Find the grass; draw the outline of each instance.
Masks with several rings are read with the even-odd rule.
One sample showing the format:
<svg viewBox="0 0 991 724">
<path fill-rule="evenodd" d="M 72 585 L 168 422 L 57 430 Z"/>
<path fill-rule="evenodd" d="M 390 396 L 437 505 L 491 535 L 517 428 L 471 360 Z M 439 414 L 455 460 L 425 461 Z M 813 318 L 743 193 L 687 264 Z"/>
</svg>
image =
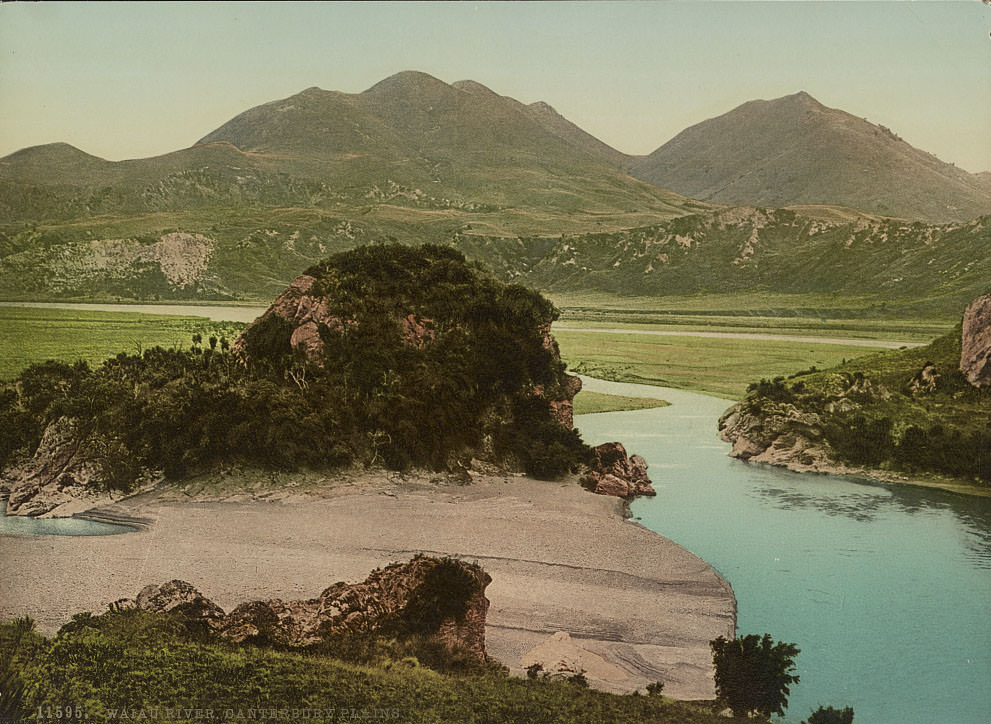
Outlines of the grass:
<svg viewBox="0 0 991 724">
<path fill-rule="evenodd" d="M 605 412 L 626 411 L 645 409 L 669 406 L 669 402 L 659 399 L 642 398 L 629 396 L 613 395 L 588 391 L 578 393 L 574 401 L 574 414 L 589 414 Z"/>
<path fill-rule="evenodd" d="M 624 296 L 597 292 L 545 293 L 563 313 L 555 331 L 568 326 L 594 328 L 601 327 L 685 329 L 867 338 L 927 342 L 953 328 L 958 319 L 947 317 L 917 318 L 892 318 L 884 314 L 876 298 L 817 294 L 789 294 L 766 292 L 746 292 L 715 294 L 658 296 Z"/>
<path fill-rule="evenodd" d="M 236 323 L 214 322 L 204 317 L 159 316 L 139 313 L 74 310 L 42 308 L 0 307 L 0 337 L 4 351 L 0 360 L 0 379 L 12 379 L 30 364 L 52 359 L 71 363 L 82 359 L 93 366 L 121 352 L 132 353 L 155 346 L 170 348 L 176 346 L 189 347 L 193 333 L 201 333 L 205 345 L 210 336 L 225 337 L 232 341 L 244 325 Z"/>
<path fill-rule="evenodd" d="M 11 664 L 10 688 L 24 717 L 39 710 L 61 713 L 68 703 L 80 709 L 91 723 L 121 720 L 121 710 L 128 709 L 128 718 L 142 717 L 140 711 L 186 708 L 210 710 L 211 717 L 235 723 L 273 718 L 325 721 L 381 720 L 425 724 L 479 724 L 541 722 L 563 724 L 712 724 L 726 721 L 700 705 L 673 701 L 660 696 L 617 695 L 592 690 L 567 681 L 531 680 L 511 677 L 493 667 L 475 674 L 443 675 L 420 664 L 415 657 L 391 659 L 385 646 L 382 659 L 369 664 L 350 663 L 314 652 L 300 653 L 234 645 L 209 637 L 190 637 L 170 618 L 138 612 L 94 617 L 80 614 L 54 639 L 47 640 L 32 632 L 18 636 L 15 631 L 24 621 L 0 624 L 0 652 Z"/>
<path fill-rule="evenodd" d="M 715 339 L 684 336 L 660 337 L 630 334 L 585 333 L 554 329 L 563 356 L 571 371 L 611 380 L 674 387 L 701 392 L 733 400 L 743 398 L 748 384 L 758 379 L 789 375 L 813 366 L 824 369 L 871 352 L 869 348 L 833 344 L 756 340 Z"/>
</svg>

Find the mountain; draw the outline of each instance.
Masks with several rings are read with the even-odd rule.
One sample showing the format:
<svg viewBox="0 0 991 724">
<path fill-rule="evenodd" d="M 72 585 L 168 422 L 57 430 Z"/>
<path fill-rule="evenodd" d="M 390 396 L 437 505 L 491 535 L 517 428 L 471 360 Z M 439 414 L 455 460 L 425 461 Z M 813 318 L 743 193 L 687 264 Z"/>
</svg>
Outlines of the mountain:
<svg viewBox="0 0 991 724">
<path fill-rule="evenodd" d="M 94 158 L 64 143 L 28 148 L 0 160 L 0 221 L 48 221 L 108 214 L 127 214 L 225 207 L 265 206 L 332 207 L 377 202 L 415 208 L 497 211 L 511 209 L 522 215 L 551 215 L 645 213 L 669 217 L 706 206 L 633 178 L 619 168 L 624 157 L 539 103 L 528 107 L 468 80 L 455 87 L 423 73 L 406 71 L 387 78 L 362 93 L 350 94 L 315 88 L 247 110 L 204 137 L 192 147 L 158 157 L 115 162 Z M 511 235 L 523 229 L 504 228 Z"/>
<path fill-rule="evenodd" d="M 447 244 L 494 270 L 503 280 L 524 282 L 544 289 L 661 295 L 730 291 L 829 292 L 898 303 L 912 313 L 953 311 L 991 272 L 988 217 L 942 224 L 901 221 L 859 211 L 847 198 L 826 206 L 798 196 L 774 197 L 790 209 L 718 208 L 630 177 L 622 168 L 638 162 L 590 136 L 544 103 L 523 104 L 470 80 L 449 85 L 424 73 L 402 72 L 354 95 L 315 88 L 244 111 L 187 149 L 151 158 L 110 163 L 62 143 L 25 149 L 0 160 L 0 297 L 11 299 L 267 299 L 277 294 L 302 271 L 329 254 L 382 241 Z M 842 154 L 867 147 L 898 150 L 911 179 L 870 188 L 874 200 L 919 192 L 919 204 L 939 201 L 938 191 L 920 192 L 940 168 L 945 185 L 956 183 L 962 200 L 990 181 L 949 167 L 895 139 L 890 133 L 799 94 L 771 102 L 758 101 L 688 130 L 658 151 L 679 147 L 685 175 L 717 174 L 715 161 L 695 167 L 690 150 L 738 167 L 757 164 L 737 185 L 775 178 L 796 187 L 804 173 L 806 191 L 826 183 L 853 162 Z M 787 171 L 756 161 L 775 152 L 795 168 Z M 715 150 L 697 145 L 712 123 L 728 129 L 710 140 Z M 751 139 L 731 141 L 732 129 L 750 128 Z M 807 138 L 821 138 L 826 145 L 810 151 Z"/>
<path fill-rule="evenodd" d="M 634 176 L 699 199 L 721 204 L 779 207 L 800 204 L 841 205 L 888 216 L 935 222 L 964 221 L 991 212 L 991 190 L 986 182 L 907 143 L 887 128 L 823 105 L 805 91 L 773 100 L 752 100 L 721 116 L 693 125 L 629 168 Z"/>
</svg>

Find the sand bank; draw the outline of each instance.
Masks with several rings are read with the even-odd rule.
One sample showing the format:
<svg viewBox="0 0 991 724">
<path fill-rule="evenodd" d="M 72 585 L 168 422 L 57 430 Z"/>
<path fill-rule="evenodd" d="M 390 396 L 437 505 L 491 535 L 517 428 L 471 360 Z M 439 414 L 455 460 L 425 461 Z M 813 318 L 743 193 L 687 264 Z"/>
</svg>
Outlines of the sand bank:
<svg viewBox="0 0 991 724">
<path fill-rule="evenodd" d="M 575 484 L 539 482 L 522 477 L 479 476 L 468 486 L 446 480 L 366 474 L 326 479 L 304 488 L 217 492 L 217 488 L 153 491 L 114 504 L 112 514 L 150 519 L 151 524 L 138 532 L 108 537 L 1 536 L 0 616 L 32 615 L 43 631 L 52 632 L 78 611 L 102 611 L 115 599 L 133 596 L 145 585 L 177 578 L 190 582 L 227 611 L 245 600 L 272 598 L 296 599 L 315 596 L 334 581 L 362 581 L 371 569 L 421 552 L 457 555 L 481 564 L 492 576 L 486 633 L 488 653 L 520 674 L 523 655 L 558 631 L 567 632 L 578 645 L 610 664 L 592 684 L 616 691 L 629 691 L 663 679 L 666 695 L 689 700 L 714 697 L 709 640 L 734 633 L 736 601 L 728 584 L 701 559 L 668 540 L 624 518 L 621 500 L 588 493 Z"/>
</svg>

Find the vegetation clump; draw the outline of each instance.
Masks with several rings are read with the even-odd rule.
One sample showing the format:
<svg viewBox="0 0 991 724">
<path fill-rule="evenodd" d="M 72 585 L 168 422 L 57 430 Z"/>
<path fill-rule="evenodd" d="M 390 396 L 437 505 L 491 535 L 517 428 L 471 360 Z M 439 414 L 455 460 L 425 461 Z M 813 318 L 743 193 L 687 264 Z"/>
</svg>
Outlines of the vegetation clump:
<svg viewBox="0 0 991 724">
<path fill-rule="evenodd" d="M 779 437 L 798 434 L 819 442 L 832 458 L 847 465 L 912 474 L 944 476 L 978 485 L 991 485 L 991 388 L 977 388 L 968 383 L 959 368 L 961 342 L 959 328 L 924 347 L 872 354 L 824 371 L 809 370 L 788 380 L 782 377 L 750 384 L 747 397 L 737 408 L 759 420 L 777 419 L 784 429 L 776 432 Z"/>
<path fill-rule="evenodd" d="M 742 717 L 755 714 L 768 719 L 773 713 L 783 717 L 791 685 L 799 682 L 799 676 L 791 673 L 794 669 L 794 657 L 801 651 L 792 643 L 774 642 L 769 634 L 759 635 L 751 634 L 733 639 L 719 637 L 710 643 L 713 655 L 717 696 L 729 706 L 735 716 Z"/>
<path fill-rule="evenodd" d="M 93 485 L 126 491 L 145 470 L 162 470 L 169 478 L 178 478 L 224 461 L 284 470 L 353 464 L 452 469 L 475 455 L 522 467 L 538 477 L 558 477 L 589 457 L 577 432 L 559 424 L 550 407 L 566 380 L 564 366 L 546 334 L 557 310 L 535 291 L 497 281 L 452 249 L 434 246 L 412 247 L 394 244 L 359 248 L 335 255 L 308 271 L 316 280 L 311 290 L 336 318 L 348 321 L 337 328 L 321 327 L 322 355 L 314 359 L 291 345 L 292 323 L 271 313 L 245 331 L 240 346 L 196 340 L 191 349 L 148 349 L 139 354 L 122 353 L 96 367 L 50 361 L 32 366 L 0 390 L 0 422 L 7 431 L 0 446 L 0 467 L 32 455 L 48 427 L 63 417 L 75 421 L 81 448 L 98 469 Z M 411 344 L 402 322 L 411 317 L 429 324 L 430 336 L 423 344 Z"/>
</svg>

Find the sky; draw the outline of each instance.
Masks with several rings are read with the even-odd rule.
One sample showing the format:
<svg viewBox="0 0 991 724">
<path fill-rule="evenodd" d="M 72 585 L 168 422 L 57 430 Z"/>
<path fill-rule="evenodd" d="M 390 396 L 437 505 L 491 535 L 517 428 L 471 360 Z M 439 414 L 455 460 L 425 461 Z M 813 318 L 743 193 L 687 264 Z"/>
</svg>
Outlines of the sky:
<svg viewBox="0 0 991 724">
<path fill-rule="evenodd" d="M 748 100 L 777 98 L 804 89 L 823 103 L 889 127 L 909 142 L 971 172 L 991 171 L 991 8 L 976 0 L 932 2 L 652 2 L 268 3 L 0 3 L 0 157 L 30 145 L 63 141 L 110 160 L 151 156 L 187 147 L 241 111 L 313 87 L 356 93 L 401 70 L 420 70 L 449 83 L 469 78 L 525 103 L 543 100 L 593 135 L 629 154 L 648 154 L 688 126 L 723 113 Z"/>
</svg>

